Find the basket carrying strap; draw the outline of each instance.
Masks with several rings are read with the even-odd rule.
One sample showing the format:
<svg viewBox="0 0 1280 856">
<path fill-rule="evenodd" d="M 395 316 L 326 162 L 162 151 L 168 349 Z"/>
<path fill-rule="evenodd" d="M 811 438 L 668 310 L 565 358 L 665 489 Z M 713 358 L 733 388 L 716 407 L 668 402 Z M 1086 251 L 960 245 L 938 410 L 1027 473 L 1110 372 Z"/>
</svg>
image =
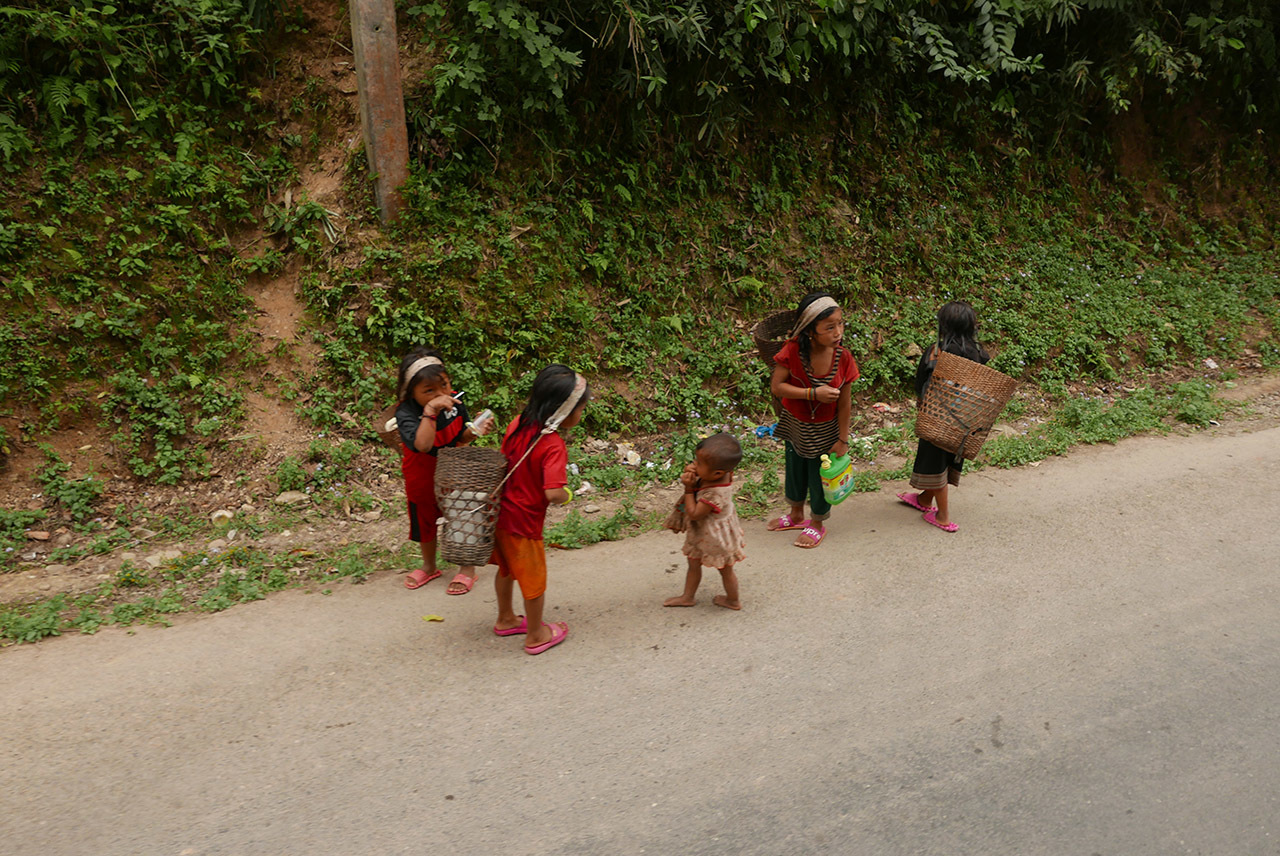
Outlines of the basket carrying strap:
<svg viewBox="0 0 1280 856">
<path fill-rule="evenodd" d="M 544 427 L 529 445 L 522 457 L 512 466 L 490 495 L 496 497 L 500 496 L 502 488 L 514 473 L 517 467 L 527 459 L 540 439 L 548 434 L 552 433 L 557 429 Z M 482 503 L 472 508 L 458 512 L 464 514 L 470 514 L 484 509 L 486 503 Z"/>
<path fill-rule="evenodd" d="M 524 462 L 542 437 L 554 433 L 576 408 L 582 400 L 586 392 L 587 384 L 585 377 L 575 373 L 574 387 L 566 398 L 547 420 L 546 424 L 540 430 L 522 456 L 509 470 L 492 494 L 494 496 L 499 496 L 502 488 L 520 464 Z M 483 504 L 472 510 L 482 510 Z"/>
<path fill-rule="evenodd" d="M 944 404 L 944 407 L 952 417 L 966 432 L 961 439 L 954 457 L 955 464 L 959 467 L 964 462 L 964 451 L 969 439 L 978 429 L 970 426 L 954 414 L 952 410 Z"/>
<path fill-rule="evenodd" d="M 959 417 L 953 409 L 943 401 L 939 401 L 941 406 L 947 413 L 965 432 L 955 453 L 954 462 L 958 466 L 964 462 L 964 450 L 970 437 L 979 429 L 972 427 Z M 929 348 L 933 355 L 933 361 L 936 365 L 937 355 L 940 349 L 936 343 Z M 923 393 L 927 394 L 929 388 L 936 381 L 931 373 Z M 921 400 L 926 396 L 922 395 Z"/>
</svg>

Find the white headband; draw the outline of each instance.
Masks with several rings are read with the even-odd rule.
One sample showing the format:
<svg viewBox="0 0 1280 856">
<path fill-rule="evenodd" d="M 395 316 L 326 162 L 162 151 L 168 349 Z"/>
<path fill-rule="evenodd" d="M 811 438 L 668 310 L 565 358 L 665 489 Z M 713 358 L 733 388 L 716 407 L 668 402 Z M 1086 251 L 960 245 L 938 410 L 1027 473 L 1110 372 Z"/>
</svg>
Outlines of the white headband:
<svg viewBox="0 0 1280 856">
<path fill-rule="evenodd" d="M 587 387 L 587 380 L 582 376 L 575 373 L 575 382 L 572 392 L 548 420 L 546 424 L 540 433 L 547 434 L 555 431 L 574 410 L 580 402 L 584 395 Z"/>
<path fill-rule="evenodd" d="M 408 388 L 414 378 L 420 371 L 433 365 L 443 366 L 442 362 L 439 358 L 432 356 L 426 356 L 415 360 L 406 371 L 404 380 L 405 388 L 400 391 L 400 398 L 403 399 L 409 392 Z"/>
<path fill-rule="evenodd" d="M 819 315 L 828 310 L 838 308 L 838 304 L 832 297 L 822 297 L 809 304 L 799 316 L 792 330 L 789 338 L 795 338 L 807 327 L 816 320 Z"/>
</svg>

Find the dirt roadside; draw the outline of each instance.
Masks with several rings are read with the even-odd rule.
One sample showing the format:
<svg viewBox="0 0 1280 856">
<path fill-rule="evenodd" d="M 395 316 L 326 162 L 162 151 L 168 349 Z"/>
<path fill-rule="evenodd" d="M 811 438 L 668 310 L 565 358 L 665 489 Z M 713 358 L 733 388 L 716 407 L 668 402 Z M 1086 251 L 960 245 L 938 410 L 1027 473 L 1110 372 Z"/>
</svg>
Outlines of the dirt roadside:
<svg viewBox="0 0 1280 856">
<path fill-rule="evenodd" d="M 293 445 L 253 445 L 254 453 L 221 463 L 218 474 L 206 481 L 172 488 L 140 484 L 120 476 L 108 476 L 108 493 L 100 503 L 105 509 L 121 505 L 159 515 L 171 514 L 189 521 L 182 537 L 168 537 L 144 526 L 133 527 L 119 547 L 64 562 L 57 558 L 101 535 L 76 533 L 66 520 L 59 522 L 48 501 L 11 471 L 0 478 L 9 508 L 47 509 L 52 517 L 32 528 L 35 536 L 0 571 L 0 603 L 24 603 L 62 593 L 75 594 L 92 589 L 113 578 L 126 563 L 146 569 L 187 553 L 239 545 L 280 552 L 303 549 L 321 551 L 358 542 L 391 546 L 405 542 L 399 463 L 378 449 L 366 449 L 353 464 L 352 476 L 376 502 L 370 510 L 305 502 L 291 507 L 276 505 L 272 474 L 283 459 L 325 433 L 303 431 L 295 425 L 290 429 L 298 441 Z M 1237 405 L 1205 433 L 1228 436 L 1280 424 L 1280 377 L 1257 376 L 1221 390 L 1220 397 Z M 672 501 L 678 491 L 674 484 L 655 482 L 631 499 L 638 515 L 649 516 Z M 594 514 L 609 515 L 620 505 L 617 497 L 596 494 L 574 508 L 592 507 Z M 909 413 L 909 403 L 897 403 L 892 412 L 872 413 L 885 425 Z M 211 523 L 211 515 L 219 511 L 233 514 L 229 543 L 227 526 Z M 860 462 L 863 468 L 882 468 L 900 465 L 901 459 Z M 553 508 L 549 520 L 554 525 L 567 511 Z M 235 533 L 247 527 L 263 530 L 258 536 Z M 1174 431 L 1188 434 L 1195 430 L 1182 425 Z"/>
</svg>

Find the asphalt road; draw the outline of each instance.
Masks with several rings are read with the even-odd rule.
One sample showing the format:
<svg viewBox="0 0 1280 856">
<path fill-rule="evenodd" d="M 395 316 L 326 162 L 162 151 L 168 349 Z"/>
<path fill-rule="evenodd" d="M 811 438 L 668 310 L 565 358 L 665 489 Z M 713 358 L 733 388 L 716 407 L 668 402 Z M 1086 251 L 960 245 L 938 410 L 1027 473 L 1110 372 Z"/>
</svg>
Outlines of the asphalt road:
<svg viewBox="0 0 1280 856">
<path fill-rule="evenodd" d="M 518 638 L 493 637 L 492 567 L 470 596 L 447 597 L 442 581 L 409 593 L 392 574 L 323 594 L 295 592 L 161 629 L 113 630 L 0 651 L 0 853 L 59 854 L 776 854 L 1280 854 L 1280 428 L 1235 435 L 1133 440 L 1020 470 L 970 473 L 952 503 L 961 531 L 951 536 L 928 527 L 889 493 L 855 496 L 837 509 L 826 544 L 814 551 L 794 549 L 786 536 L 749 526 L 740 614 L 711 606 L 719 578 L 711 571 L 694 609 L 662 609 L 661 600 L 680 591 L 680 537 L 663 533 L 550 557 L 549 615 L 572 626 L 567 643 L 537 658 L 523 655 Z"/>
</svg>

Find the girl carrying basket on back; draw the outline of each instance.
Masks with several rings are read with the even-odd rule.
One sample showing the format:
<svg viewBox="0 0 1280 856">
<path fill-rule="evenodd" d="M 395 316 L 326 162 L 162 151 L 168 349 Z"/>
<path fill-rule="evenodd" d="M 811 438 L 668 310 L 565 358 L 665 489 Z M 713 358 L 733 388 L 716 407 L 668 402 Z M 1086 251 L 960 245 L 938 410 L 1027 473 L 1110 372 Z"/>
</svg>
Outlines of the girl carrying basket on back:
<svg viewBox="0 0 1280 856">
<path fill-rule="evenodd" d="M 844 328 L 842 309 L 828 293 L 812 293 L 800 300 L 790 339 L 777 353 L 771 381 L 771 393 L 783 403 L 775 436 L 785 440 L 785 494 L 791 510 L 766 524 L 770 531 L 802 529 L 794 544 L 801 548 L 817 547 L 826 535 L 824 523 L 832 508 L 823 495 L 820 457 L 825 454 L 836 457 L 848 454 L 851 408 L 851 383 L 859 377 L 859 369 L 851 353 L 841 345 Z M 803 512 L 807 495 L 812 514 L 807 520 Z"/>
<path fill-rule="evenodd" d="M 956 461 L 956 455 L 920 438 L 910 484 L 921 492 L 896 494 L 900 501 L 924 513 L 923 520 L 947 532 L 956 532 L 959 526 L 949 517 L 948 485 L 958 485 L 964 460 Z M 987 352 L 976 340 L 976 314 L 971 305 L 963 301 L 951 301 L 937 311 L 938 341 L 923 354 L 917 369 L 915 384 L 918 401 L 923 400 L 924 391 L 935 369 L 939 349 L 981 364 L 987 363 L 990 358 Z"/>
<path fill-rule="evenodd" d="M 508 461 L 508 476 L 501 496 L 492 561 L 499 569 L 495 580 L 498 614 L 493 630 L 498 637 L 525 634 L 525 652 L 537 655 L 564 641 L 569 629 L 565 622 L 543 622 L 547 571 L 543 533 L 546 511 L 550 503 L 565 504 L 573 498 L 567 486 L 567 447 L 560 433 L 576 426 L 589 399 L 587 380 L 564 365 L 552 364 L 543 369 L 534 381 L 529 400 L 522 414 L 509 424 L 500 449 Z M 514 585 L 520 585 L 526 615 L 516 615 L 513 606 Z"/>
</svg>

